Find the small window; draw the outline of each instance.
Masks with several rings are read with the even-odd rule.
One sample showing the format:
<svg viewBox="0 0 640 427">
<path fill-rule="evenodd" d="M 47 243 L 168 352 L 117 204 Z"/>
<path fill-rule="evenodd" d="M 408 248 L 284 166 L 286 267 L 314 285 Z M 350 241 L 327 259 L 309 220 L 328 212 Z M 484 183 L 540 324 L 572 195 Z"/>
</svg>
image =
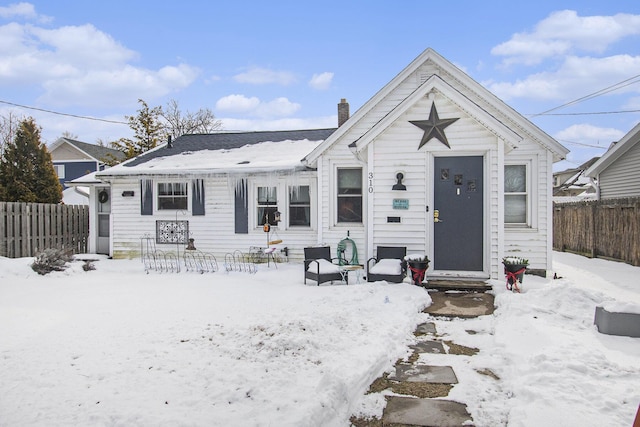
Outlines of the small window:
<svg viewBox="0 0 640 427">
<path fill-rule="evenodd" d="M 362 168 L 345 168 L 337 170 L 337 222 L 362 222 Z"/>
<path fill-rule="evenodd" d="M 504 218 L 505 224 L 528 224 L 528 207 L 527 180 L 527 170 L 526 165 L 505 165 L 504 182 L 504 190 L 505 216 Z"/>
<path fill-rule="evenodd" d="M 258 227 L 267 224 L 274 226 L 278 224 L 275 219 L 275 214 L 278 210 L 277 201 L 277 187 L 257 187 L 257 211 Z"/>
<path fill-rule="evenodd" d="M 158 183 L 158 210 L 187 210 L 188 202 L 187 184 L 175 182 L 173 183 Z"/>
<path fill-rule="evenodd" d="M 289 192 L 289 226 L 311 226 L 310 213 L 310 193 L 309 186 L 296 186 L 294 187 L 290 187 Z"/>
<path fill-rule="evenodd" d="M 64 179 L 65 177 L 65 165 L 54 165 L 54 168 L 57 175 L 59 179 Z"/>
</svg>

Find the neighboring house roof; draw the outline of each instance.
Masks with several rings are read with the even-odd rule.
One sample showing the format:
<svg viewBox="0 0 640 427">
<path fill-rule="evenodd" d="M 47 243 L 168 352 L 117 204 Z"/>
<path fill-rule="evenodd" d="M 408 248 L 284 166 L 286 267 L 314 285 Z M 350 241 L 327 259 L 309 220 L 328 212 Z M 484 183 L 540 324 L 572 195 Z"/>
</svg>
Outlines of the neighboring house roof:
<svg viewBox="0 0 640 427">
<path fill-rule="evenodd" d="M 573 193 L 581 191 L 595 191 L 592 184 L 584 172 L 600 158 L 598 157 L 593 157 L 578 167 L 552 173 L 554 177 L 563 178 L 559 185 L 554 187 L 553 192 L 554 196 L 558 196 L 568 192 Z"/>
<path fill-rule="evenodd" d="M 412 102 L 434 89 L 440 91 L 462 109 L 467 111 L 489 130 L 496 133 L 512 148 L 526 136 L 542 145 L 552 153 L 554 161 L 562 160 L 569 151 L 563 146 L 462 71 L 429 47 L 358 110 L 331 136 L 305 159 L 308 164 L 314 163 L 324 152 L 350 131 L 359 134 L 349 146 L 357 152 L 362 151 L 372 140 L 389 126 Z M 438 71 L 434 74 L 424 76 L 424 81 L 418 88 L 403 99 L 398 99 L 397 103 L 389 103 L 389 109 L 385 111 L 381 109 L 382 101 L 414 74 L 418 74 L 422 66 L 429 61 Z M 374 126 L 357 126 L 366 117 L 378 121 Z"/>
<path fill-rule="evenodd" d="M 241 172 L 270 171 L 302 168 L 301 159 L 334 132 L 336 129 L 315 129 L 309 130 L 242 132 L 184 135 L 170 143 L 166 143 L 123 163 L 96 174 L 97 178 L 128 175 L 148 175 L 190 173 L 215 173 L 235 171 Z"/>
<path fill-rule="evenodd" d="M 595 163 L 585 171 L 585 175 L 595 178 L 603 171 L 626 153 L 633 147 L 640 142 L 640 122 L 635 127 L 624 136 L 620 141 L 615 144 Z"/>
<path fill-rule="evenodd" d="M 124 160 L 125 154 L 119 150 L 79 141 L 64 137 L 59 138 L 50 146 L 49 151 L 52 152 L 62 145 L 67 144 L 82 152 L 86 157 L 94 160 L 103 162 L 111 156 L 112 157 L 119 161 Z"/>
</svg>

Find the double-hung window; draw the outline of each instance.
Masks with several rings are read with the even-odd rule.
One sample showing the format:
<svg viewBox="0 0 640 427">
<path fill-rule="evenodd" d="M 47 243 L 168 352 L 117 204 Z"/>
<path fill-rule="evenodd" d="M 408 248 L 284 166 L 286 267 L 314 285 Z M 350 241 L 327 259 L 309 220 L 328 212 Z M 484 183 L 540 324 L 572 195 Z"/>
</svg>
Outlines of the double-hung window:
<svg viewBox="0 0 640 427">
<path fill-rule="evenodd" d="M 361 223 L 363 216 L 362 207 L 363 203 L 362 182 L 362 168 L 339 168 L 337 171 L 337 222 Z"/>
<path fill-rule="evenodd" d="M 59 179 L 64 179 L 65 177 L 65 165 L 54 165 L 54 169 Z"/>
<path fill-rule="evenodd" d="M 186 182 L 172 182 L 170 183 L 158 183 L 158 210 L 187 210 L 188 204 L 188 187 Z"/>
<path fill-rule="evenodd" d="M 527 180 L 527 166 L 524 164 L 514 164 L 512 165 L 505 165 L 504 170 L 504 220 L 505 224 L 520 225 L 528 225 L 528 204 L 529 198 Z"/>
<path fill-rule="evenodd" d="M 311 222 L 310 188 L 308 185 L 289 187 L 289 226 L 310 226 Z"/>
<path fill-rule="evenodd" d="M 278 210 L 277 193 L 277 187 L 274 186 L 270 187 L 257 187 L 257 218 L 258 222 L 257 226 L 262 226 L 266 224 L 273 226 L 277 225 L 275 218 L 275 214 Z"/>
</svg>

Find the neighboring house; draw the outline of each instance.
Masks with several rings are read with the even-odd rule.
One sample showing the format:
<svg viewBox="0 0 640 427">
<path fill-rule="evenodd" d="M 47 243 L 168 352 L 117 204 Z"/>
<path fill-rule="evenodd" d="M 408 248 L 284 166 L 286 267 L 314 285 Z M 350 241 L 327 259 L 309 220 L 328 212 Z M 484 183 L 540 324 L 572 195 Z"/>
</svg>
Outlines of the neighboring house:
<svg viewBox="0 0 640 427">
<path fill-rule="evenodd" d="M 553 173 L 553 194 L 555 202 L 559 202 L 580 201 L 593 199 L 596 197 L 595 192 L 595 188 L 590 179 L 583 174 L 593 164 L 600 158 L 594 157 L 576 168 L 567 169 Z"/>
<path fill-rule="evenodd" d="M 63 189 L 67 189 L 66 183 L 89 173 L 104 170 L 106 166 L 105 163 L 112 159 L 119 161 L 124 160 L 125 155 L 121 151 L 79 141 L 64 137 L 59 138 L 48 148 L 52 158 L 53 164 Z"/>
<path fill-rule="evenodd" d="M 195 239 L 196 249 L 214 254 L 221 263 L 226 254 L 268 244 L 270 234 L 262 231 L 266 220 L 293 260 L 302 260 L 305 246 L 321 244 L 331 245 L 333 257 L 337 255 L 337 243 L 348 235 L 355 242 L 361 263 L 376 253 L 376 246 L 405 246 L 408 253 L 425 253 L 431 258 L 429 277 L 503 278 L 502 256 L 521 255 L 529 259 L 531 269 L 541 274 L 552 271 L 552 164 L 566 157 L 568 150 L 433 50 L 428 48 L 349 118 L 347 102 L 338 103 L 338 129 L 269 132 L 224 133 L 205 135 L 186 135 L 131 160 L 74 183 L 91 186 L 92 223 L 90 248 L 117 258 L 139 256 L 150 242 L 162 250 L 184 249 L 187 237 Z M 274 221 L 277 211 L 281 220 Z"/>
<path fill-rule="evenodd" d="M 605 199 L 635 197 L 640 197 L 640 123 L 639 123 L 619 141 L 611 146 L 601 158 L 585 171 L 585 175 L 595 180 L 597 199 Z"/>
</svg>

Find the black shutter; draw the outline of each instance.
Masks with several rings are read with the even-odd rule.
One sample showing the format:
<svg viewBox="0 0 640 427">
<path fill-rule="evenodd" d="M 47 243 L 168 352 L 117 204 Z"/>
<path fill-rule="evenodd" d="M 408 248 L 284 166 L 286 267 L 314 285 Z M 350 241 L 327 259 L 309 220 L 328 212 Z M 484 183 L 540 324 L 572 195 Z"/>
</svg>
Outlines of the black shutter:
<svg viewBox="0 0 640 427">
<path fill-rule="evenodd" d="M 235 234 L 248 234 L 248 211 L 247 188 L 247 183 L 245 179 L 242 179 L 237 182 L 235 190 Z"/>
<path fill-rule="evenodd" d="M 153 180 L 149 179 L 141 179 L 140 182 L 141 206 L 141 215 L 153 215 Z"/>
<path fill-rule="evenodd" d="M 193 179 L 192 182 L 192 215 L 196 216 L 200 216 L 205 215 L 205 202 L 204 179 Z"/>
</svg>

